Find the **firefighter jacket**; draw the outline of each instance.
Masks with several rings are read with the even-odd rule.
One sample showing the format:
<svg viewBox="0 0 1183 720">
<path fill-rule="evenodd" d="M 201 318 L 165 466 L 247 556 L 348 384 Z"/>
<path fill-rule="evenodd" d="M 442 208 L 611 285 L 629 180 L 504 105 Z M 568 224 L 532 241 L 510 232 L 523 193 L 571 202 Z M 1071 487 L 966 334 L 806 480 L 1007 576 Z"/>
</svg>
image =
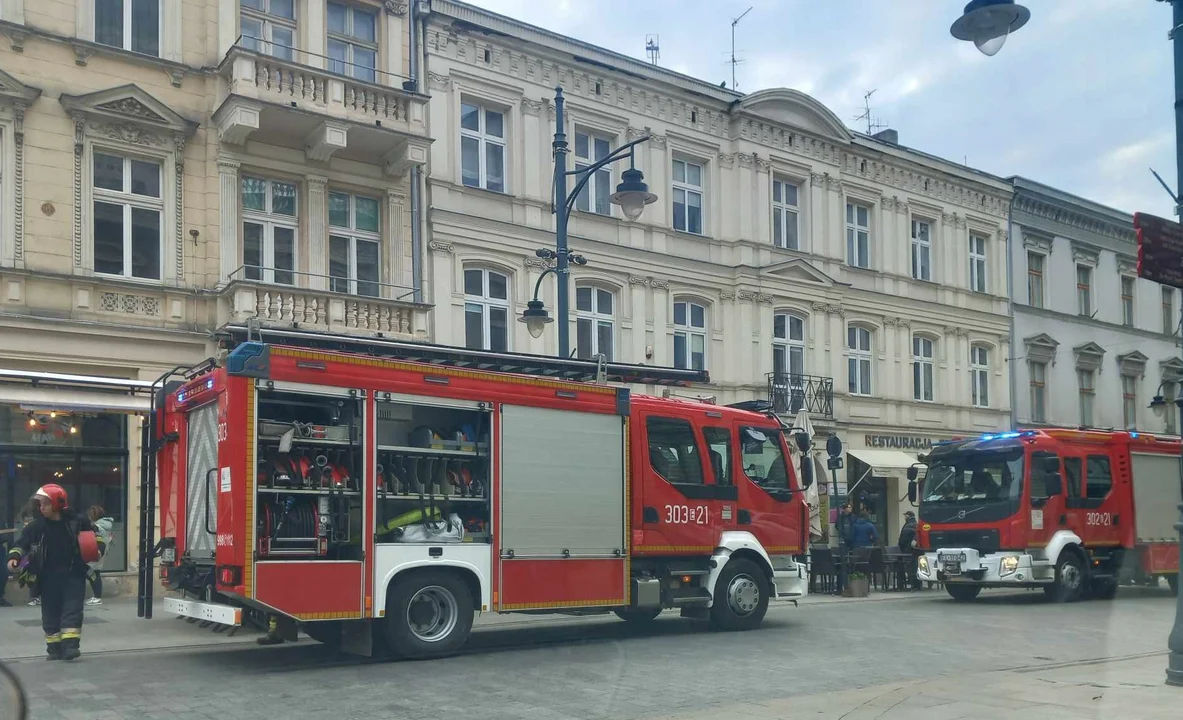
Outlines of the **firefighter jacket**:
<svg viewBox="0 0 1183 720">
<path fill-rule="evenodd" d="M 53 521 L 40 516 L 25 526 L 16 542 L 8 554 L 8 559 L 28 560 L 25 572 L 33 576 L 45 573 L 62 573 L 86 575 L 87 564 L 83 561 L 77 538 L 81 531 L 94 531 L 93 525 L 86 516 L 68 508 L 61 512 L 61 520 Z M 97 536 L 100 551 L 105 551 L 105 542 L 101 536 Z"/>
</svg>

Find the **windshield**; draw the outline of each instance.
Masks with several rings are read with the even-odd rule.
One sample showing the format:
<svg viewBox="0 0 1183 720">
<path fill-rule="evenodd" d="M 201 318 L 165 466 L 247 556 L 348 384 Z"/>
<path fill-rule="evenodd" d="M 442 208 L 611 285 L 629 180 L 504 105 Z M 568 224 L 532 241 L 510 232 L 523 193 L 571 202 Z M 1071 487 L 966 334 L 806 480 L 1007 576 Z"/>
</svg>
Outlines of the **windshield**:
<svg viewBox="0 0 1183 720">
<path fill-rule="evenodd" d="M 1021 493 L 1024 462 L 1022 448 L 983 451 L 971 451 L 943 455 L 929 463 L 924 485 L 923 503 L 939 504 L 976 503 L 1018 499 Z"/>
<path fill-rule="evenodd" d="M 789 477 L 782 448 L 781 431 L 767 428 L 743 427 L 740 434 L 742 446 L 742 458 L 743 470 L 748 477 L 759 485 L 768 489 L 789 489 Z"/>
</svg>

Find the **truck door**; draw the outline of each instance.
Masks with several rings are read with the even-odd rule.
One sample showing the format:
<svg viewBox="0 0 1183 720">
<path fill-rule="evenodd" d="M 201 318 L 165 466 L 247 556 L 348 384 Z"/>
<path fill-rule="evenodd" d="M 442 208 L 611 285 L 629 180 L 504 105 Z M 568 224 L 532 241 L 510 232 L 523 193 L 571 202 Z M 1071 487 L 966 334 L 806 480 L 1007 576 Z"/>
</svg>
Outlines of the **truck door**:
<svg viewBox="0 0 1183 720">
<path fill-rule="evenodd" d="M 643 540 L 637 544 L 639 550 L 677 554 L 698 553 L 714 549 L 722 523 L 720 503 L 717 499 L 714 472 L 706 460 L 702 438 L 690 419 L 666 415 L 649 415 L 644 419 L 648 462 L 644 464 L 642 526 Z"/>
<path fill-rule="evenodd" d="M 801 523 L 809 523 L 804 502 L 794 502 L 795 491 L 786 459 L 786 449 L 779 429 L 740 424 L 736 427 L 740 454 L 740 473 L 748 482 L 739 482 L 739 508 L 737 514 L 738 529 L 751 531 L 769 553 L 801 553 Z"/>
<path fill-rule="evenodd" d="M 1060 458 L 1057 454 L 1045 451 L 1037 451 L 1031 454 L 1031 464 L 1029 472 L 1029 510 L 1028 535 L 1026 539 L 1026 547 L 1046 547 L 1059 525 L 1059 519 L 1064 515 L 1067 490 L 1066 474 Z M 1048 495 L 1047 480 L 1053 475 L 1060 478 L 1061 491 L 1054 495 Z"/>
<path fill-rule="evenodd" d="M 1119 493 L 1114 492 L 1113 470 L 1109 454 L 1105 452 L 1091 452 L 1085 459 L 1085 476 L 1084 491 L 1080 503 L 1083 516 L 1083 532 L 1081 536 L 1087 545 L 1093 547 L 1104 547 L 1119 546 L 1121 542 L 1122 523 L 1132 523 L 1133 517 L 1122 517 L 1117 500 Z"/>
<path fill-rule="evenodd" d="M 1065 452 L 1064 463 L 1064 510 L 1055 518 L 1047 518 L 1053 521 L 1051 531 L 1070 530 L 1082 538 L 1086 537 L 1084 522 L 1085 458 L 1080 448 L 1070 448 Z"/>
<path fill-rule="evenodd" d="M 733 439 L 734 429 L 724 426 L 703 426 L 702 431 L 708 451 L 708 461 L 715 484 L 715 497 L 718 502 L 719 519 L 723 530 L 733 530 L 737 528 L 738 491 L 735 480 L 736 448 Z"/>
</svg>

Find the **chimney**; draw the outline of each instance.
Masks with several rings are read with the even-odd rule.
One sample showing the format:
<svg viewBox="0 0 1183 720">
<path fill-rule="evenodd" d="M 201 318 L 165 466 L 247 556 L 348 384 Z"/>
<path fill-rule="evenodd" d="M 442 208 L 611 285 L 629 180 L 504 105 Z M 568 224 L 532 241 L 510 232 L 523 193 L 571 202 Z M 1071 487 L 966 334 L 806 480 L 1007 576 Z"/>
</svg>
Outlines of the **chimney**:
<svg viewBox="0 0 1183 720">
<path fill-rule="evenodd" d="M 894 129 L 888 128 L 872 135 L 871 137 L 893 145 L 899 145 L 899 140 L 898 131 Z"/>
</svg>

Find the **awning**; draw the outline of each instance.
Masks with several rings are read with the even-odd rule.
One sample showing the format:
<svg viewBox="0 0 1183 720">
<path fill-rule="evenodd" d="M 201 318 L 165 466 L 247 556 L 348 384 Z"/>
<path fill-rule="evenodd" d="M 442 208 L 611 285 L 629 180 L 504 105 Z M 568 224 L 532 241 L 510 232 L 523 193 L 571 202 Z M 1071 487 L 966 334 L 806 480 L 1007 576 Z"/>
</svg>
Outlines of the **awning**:
<svg viewBox="0 0 1183 720">
<path fill-rule="evenodd" d="M 850 449 L 847 453 L 876 470 L 892 471 L 905 470 L 918 462 L 916 457 L 900 451 L 892 450 Z"/>
<path fill-rule="evenodd" d="M 93 412 L 148 413 L 151 409 L 151 397 L 146 395 L 130 395 L 79 390 L 52 389 L 13 385 L 0 384 L 0 404 L 15 404 L 29 410 L 69 410 Z"/>
</svg>

